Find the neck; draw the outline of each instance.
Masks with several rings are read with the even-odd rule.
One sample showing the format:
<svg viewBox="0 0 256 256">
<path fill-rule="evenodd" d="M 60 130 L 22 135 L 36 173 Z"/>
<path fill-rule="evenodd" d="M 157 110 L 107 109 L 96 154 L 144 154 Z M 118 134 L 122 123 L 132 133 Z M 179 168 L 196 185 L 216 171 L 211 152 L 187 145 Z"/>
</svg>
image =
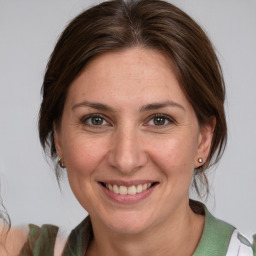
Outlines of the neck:
<svg viewBox="0 0 256 256">
<path fill-rule="evenodd" d="M 126 256 L 156 255 L 160 256 L 165 255 L 175 255 L 179 256 L 188 255 L 192 255 L 196 248 L 202 235 L 204 223 L 204 216 L 195 214 L 190 208 L 188 204 L 187 206 L 179 211 L 174 215 L 140 233 L 132 234 L 120 234 L 99 225 L 93 223 L 94 238 L 88 250 L 87 255 L 92 256 L 100 255 L 113 256 L 119 255 Z"/>
</svg>

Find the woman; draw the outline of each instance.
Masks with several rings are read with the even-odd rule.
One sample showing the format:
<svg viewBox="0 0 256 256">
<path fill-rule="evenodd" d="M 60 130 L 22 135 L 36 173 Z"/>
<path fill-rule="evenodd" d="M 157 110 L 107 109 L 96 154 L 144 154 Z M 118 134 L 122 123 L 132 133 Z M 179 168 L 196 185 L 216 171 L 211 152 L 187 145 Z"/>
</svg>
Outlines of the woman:
<svg viewBox="0 0 256 256">
<path fill-rule="evenodd" d="M 203 192 L 197 187 L 196 179 L 202 180 L 208 190 L 205 170 L 220 159 L 226 143 L 226 125 L 224 109 L 225 89 L 220 66 L 211 44 L 203 31 L 193 20 L 180 10 L 172 5 L 162 1 L 149 0 L 133 1 L 116 1 L 104 2 L 82 13 L 71 22 L 61 36 L 51 56 L 46 72 L 42 89 L 43 97 L 40 113 L 39 126 L 40 140 L 45 150 L 50 150 L 51 156 L 60 167 L 67 170 L 69 181 L 74 194 L 82 206 L 91 215 L 72 231 L 67 241 L 54 241 L 59 228 L 52 226 L 38 227 L 31 225 L 29 235 L 22 236 L 24 245 L 18 255 L 56 255 L 63 251 L 63 255 L 223 255 L 252 254 L 251 245 L 230 225 L 214 218 L 202 204 L 189 199 L 189 188 L 192 181 L 198 193 Z M 56 165 L 57 178 L 60 171 Z"/>
</svg>

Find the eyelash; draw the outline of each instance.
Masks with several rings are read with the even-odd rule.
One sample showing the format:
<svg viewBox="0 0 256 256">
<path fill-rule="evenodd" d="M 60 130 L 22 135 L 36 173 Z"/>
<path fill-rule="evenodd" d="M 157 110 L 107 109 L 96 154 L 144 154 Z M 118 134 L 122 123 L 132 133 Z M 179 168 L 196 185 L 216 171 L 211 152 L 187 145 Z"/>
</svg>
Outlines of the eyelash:
<svg viewBox="0 0 256 256">
<path fill-rule="evenodd" d="M 168 121 L 168 124 L 160 125 L 159 126 L 160 127 L 164 127 L 172 123 L 176 123 L 175 122 L 171 117 L 164 114 L 155 114 L 150 117 L 148 122 L 146 123 L 148 123 L 155 118 L 161 118 L 165 120 L 163 121 Z M 158 127 L 158 125 L 153 125 L 157 127 Z"/>
<path fill-rule="evenodd" d="M 107 126 L 105 125 L 99 125 L 89 124 L 88 121 L 89 120 L 91 119 L 92 121 L 92 118 L 100 118 L 104 121 L 102 122 L 106 122 L 109 123 L 106 120 L 106 119 L 103 115 L 99 114 L 92 114 L 88 115 L 84 117 L 81 119 L 81 123 L 94 128 L 100 128 L 102 126 Z"/>
<path fill-rule="evenodd" d="M 103 115 L 99 114 L 91 114 L 86 116 L 81 119 L 81 123 L 88 126 L 92 127 L 96 129 L 102 128 L 102 126 L 111 126 L 107 120 L 106 122 L 106 118 Z M 174 119 L 164 114 L 154 114 L 148 118 L 148 120 L 144 126 L 153 126 L 158 127 L 160 128 L 165 127 L 171 123 L 175 123 Z M 149 122 L 153 120 L 154 123 L 154 118 L 160 118 L 164 119 L 164 122 L 168 121 L 168 124 L 158 125 L 150 125 Z M 103 122 L 104 122 L 108 123 L 108 125 L 104 125 L 102 124 L 98 125 L 92 124 L 92 118 L 99 118 L 103 120 Z M 91 124 L 87 121 L 91 119 Z"/>
</svg>

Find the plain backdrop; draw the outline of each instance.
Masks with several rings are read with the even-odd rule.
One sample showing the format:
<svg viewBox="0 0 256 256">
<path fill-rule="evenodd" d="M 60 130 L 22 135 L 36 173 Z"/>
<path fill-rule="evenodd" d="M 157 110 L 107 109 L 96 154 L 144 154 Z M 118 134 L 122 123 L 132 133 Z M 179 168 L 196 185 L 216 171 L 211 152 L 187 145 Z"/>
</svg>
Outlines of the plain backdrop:
<svg viewBox="0 0 256 256">
<path fill-rule="evenodd" d="M 59 35 L 67 24 L 69 20 L 86 8 L 101 1 L 75 0 L 46 0 L 42 1 L 26 0 L 0 0 L 0 175 L 1 195 L 14 225 L 33 223 L 40 225 L 44 223 L 52 223 L 60 226 L 68 231 L 76 225 L 85 217 L 86 213 L 77 202 L 71 192 L 66 177 L 61 183 L 62 190 L 60 191 L 53 172 L 46 160 L 39 143 L 37 128 L 37 118 L 40 102 L 40 90 L 47 61 Z M 213 42 L 223 68 L 227 91 L 226 109 L 228 126 L 228 143 L 225 154 L 217 167 L 210 173 L 211 194 L 206 204 L 215 216 L 231 223 L 243 233 L 249 236 L 256 232 L 256 169 L 255 165 L 256 155 L 256 29 L 256 0 L 176 0 L 171 1 L 190 15 L 201 25 Z"/>
</svg>

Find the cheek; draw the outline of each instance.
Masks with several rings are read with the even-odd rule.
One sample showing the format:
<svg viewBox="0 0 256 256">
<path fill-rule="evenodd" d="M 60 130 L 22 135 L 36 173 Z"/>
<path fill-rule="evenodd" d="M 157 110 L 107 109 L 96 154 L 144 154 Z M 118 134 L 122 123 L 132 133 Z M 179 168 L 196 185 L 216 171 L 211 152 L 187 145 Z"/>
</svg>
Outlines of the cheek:
<svg viewBox="0 0 256 256">
<path fill-rule="evenodd" d="M 87 176 L 93 172 L 101 162 L 105 155 L 105 150 L 106 146 L 104 146 L 105 142 L 101 140 L 94 139 L 79 135 L 78 136 L 74 136 L 70 139 L 64 141 L 68 142 L 64 146 L 64 156 L 65 162 L 69 176 Z"/>
<path fill-rule="evenodd" d="M 100 141 L 96 139 L 87 138 L 89 137 L 78 135 L 80 136 L 73 136 L 67 140 L 65 140 L 64 149 L 64 154 L 65 162 L 67 170 L 68 178 L 70 186 L 75 196 L 82 206 L 87 212 L 92 212 L 96 206 L 93 201 L 95 198 L 95 191 L 92 186 L 95 180 L 95 175 L 100 168 L 99 167 L 103 159 L 104 159 L 106 147 L 103 146 L 104 140 Z"/>
<path fill-rule="evenodd" d="M 190 176 L 194 169 L 194 161 L 196 153 L 196 139 L 189 136 L 184 135 L 179 135 L 171 136 L 162 141 L 162 143 L 157 142 L 150 146 L 151 150 L 151 157 L 164 172 L 169 176 L 181 176 L 188 175 Z"/>
</svg>

